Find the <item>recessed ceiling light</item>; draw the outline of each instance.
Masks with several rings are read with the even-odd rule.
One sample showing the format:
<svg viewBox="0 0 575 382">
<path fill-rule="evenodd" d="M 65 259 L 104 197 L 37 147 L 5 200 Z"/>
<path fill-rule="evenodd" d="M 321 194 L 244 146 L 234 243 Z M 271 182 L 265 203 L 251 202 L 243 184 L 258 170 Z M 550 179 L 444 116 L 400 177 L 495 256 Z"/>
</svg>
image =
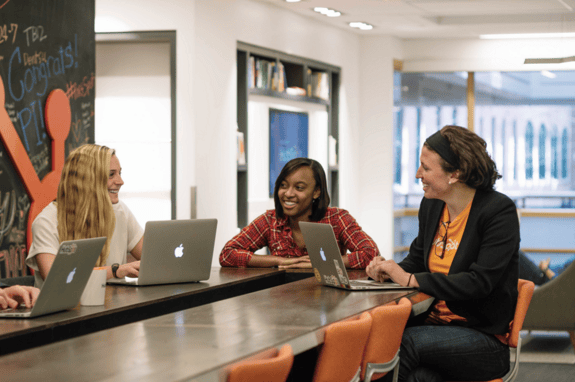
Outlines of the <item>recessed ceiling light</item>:
<svg viewBox="0 0 575 382">
<path fill-rule="evenodd" d="M 353 28 L 357 28 L 361 30 L 369 30 L 373 29 L 373 26 L 364 22 L 351 22 L 350 21 L 349 26 Z"/>
<path fill-rule="evenodd" d="M 300 0 L 284 0 L 287 2 L 293 3 L 302 1 Z"/>
<path fill-rule="evenodd" d="M 322 14 L 329 17 L 337 17 L 341 16 L 341 12 L 331 9 L 324 7 L 316 7 L 315 6 L 314 11 Z"/>
</svg>

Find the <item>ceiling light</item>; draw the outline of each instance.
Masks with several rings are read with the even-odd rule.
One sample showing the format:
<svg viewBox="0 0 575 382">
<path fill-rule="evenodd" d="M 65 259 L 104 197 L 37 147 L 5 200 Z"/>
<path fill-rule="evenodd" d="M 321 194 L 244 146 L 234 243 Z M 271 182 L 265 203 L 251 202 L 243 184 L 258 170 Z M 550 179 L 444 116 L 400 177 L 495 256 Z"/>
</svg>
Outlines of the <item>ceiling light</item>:
<svg viewBox="0 0 575 382">
<path fill-rule="evenodd" d="M 487 34 L 478 36 L 481 39 L 527 39 L 548 38 L 558 38 L 571 37 L 575 37 L 575 33 L 526 33 L 522 34 Z"/>
<path fill-rule="evenodd" d="M 556 74 L 546 70 L 544 70 L 540 72 L 541 74 L 542 75 L 548 78 L 552 79 L 556 78 Z"/>
<path fill-rule="evenodd" d="M 373 29 L 373 26 L 364 22 L 351 22 L 350 21 L 349 26 L 353 28 L 358 28 L 361 30 L 369 30 Z"/>
<path fill-rule="evenodd" d="M 302 0 L 285 0 L 286 2 L 291 3 L 299 2 Z"/>
<path fill-rule="evenodd" d="M 315 6 L 314 11 L 322 14 L 329 17 L 337 17 L 341 16 L 341 12 L 331 9 L 324 7 L 316 7 Z"/>
<path fill-rule="evenodd" d="M 575 56 L 568 56 L 570 57 L 556 58 L 526 58 L 524 62 L 524 64 L 557 64 L 575 61 Z"/>
</svg>

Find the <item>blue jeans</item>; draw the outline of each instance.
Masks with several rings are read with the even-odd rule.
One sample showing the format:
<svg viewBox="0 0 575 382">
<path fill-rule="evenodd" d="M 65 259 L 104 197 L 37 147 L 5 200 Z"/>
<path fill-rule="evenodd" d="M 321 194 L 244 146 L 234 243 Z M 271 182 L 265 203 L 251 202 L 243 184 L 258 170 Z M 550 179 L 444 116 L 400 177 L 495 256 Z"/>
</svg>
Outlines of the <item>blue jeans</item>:
<svg viewBox="0 0 575 382">
<path fill-rule="evenodd" d="M 414 382 L 464 381 L 468 380 L 483 381 L 503 377 L 510 369 L 510 356 L 509 347 L 498 340 L 495 336 L 483 333 L 474 329 L 450 325 L 443 326 L 435 325 L 424 325 L 420 326 L 407 327 L 404 332 L 401 345 L 400 358 L 399 381 Z"/>
</svg>

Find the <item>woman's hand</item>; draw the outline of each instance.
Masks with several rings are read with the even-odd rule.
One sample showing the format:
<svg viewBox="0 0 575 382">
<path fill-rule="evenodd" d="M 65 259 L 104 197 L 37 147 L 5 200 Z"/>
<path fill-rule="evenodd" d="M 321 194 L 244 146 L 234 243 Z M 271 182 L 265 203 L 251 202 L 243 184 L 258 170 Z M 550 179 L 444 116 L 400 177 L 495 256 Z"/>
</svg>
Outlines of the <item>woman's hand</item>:
<svg viewBox="0 0 575 382">
<path fill-rule="evenodd" d="M 120 266 L 116 272 L 116 274 L 119 278 L 130 277 L 138 277 L 139 273 L 140 263 L 140 261 L 134 261 L 129 263 L 121 265 Z"/>
<path fill-rule="evenodd" d="M 383 282 L 390 279 L 394 282 L 403 286 L 418 286 L 414 276 L 412 276 L 410 281 L 411 274 L 406 272 L 393 260 L 386 260 L 379 256 L 374 258 L 366 268 L 366 272 L 368 276 L 379 282 Z"/>
<path fill-rule="evenodd" d="M 32 307 L 35 303 L 39 294 L 40 290 L 37 288 L 33 287 L 16 285 L 2 289 L 0 289 L 0 308 L 5 309 L 9 307 L 13 309 L 18 307 L 20 304 L 24 303 L 27 308 Z"/>
<path fill-rule="evenodd" d="M 301 256 L 303 257 L 291 258 L 277 258 L 281 261 L 278 265 L 279 270 L 280 269 L 301 268 L 312 268 L 311 263 L 309 257 L 310 256 Z"/>
</svg>

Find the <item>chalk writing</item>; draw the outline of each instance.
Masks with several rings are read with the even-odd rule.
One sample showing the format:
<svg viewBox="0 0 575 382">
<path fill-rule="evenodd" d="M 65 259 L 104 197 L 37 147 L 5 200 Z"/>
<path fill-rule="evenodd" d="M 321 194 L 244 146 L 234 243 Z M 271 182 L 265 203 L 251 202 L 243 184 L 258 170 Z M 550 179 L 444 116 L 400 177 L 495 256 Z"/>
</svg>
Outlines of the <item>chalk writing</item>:
<svg viewBox="0 0 575 382">
<path fill-rule="evenodd" d="M 74 142 L 69 147 L 74 148 L 86 143 L 89 143 L 89 139 L 87 127 L 89 126 L 89 123 L 87 124 L 84 123 L 85 119 L 83 120 L 76 116 L 75 121 L 72 121 L 71 126 L 72 136 Z"/>
<path fill-rule="evenodd" d="M 69 82 L 66 86 L 66 94 L 69 99 L 74 100 L 79 98 L 86 97 L 90 95 L 90 90 L 94 88 L 95 82 L 95 76 L 93 72 L 90 77 L 85 76 L 80 84 L 73 82 Z"/>
<path fill-rule="evenodd" d="M 23 244 L 11 244 L 8 250 L 4 250 L 0 251 L 0 264 L 4 264 L 5 273 L 4 277 L 10 278 L 13 277 L 18 277 L 26 274 L 26 269 L 25 260 L 27 253 L 26 246 Z"/>
<path fill-rule="evenodd" d="M 30 66 L 39 64 L 43 63 L 47 63 L 47 53 L 45 52 L 36 52 L 33 54 L 24 53 L 23 56 L 24 66 Z"/>
<path fill-rule="evenodd" d="M 18 226 L 18 232 L 22 232 L 22 242 L 24 242 L 24 231 L 26 227 L 27 219 L 27 214 L 31 206 L 29 197 L 25 194 L 18 198 L 17 204 L 18 203 L 17 207 L 19 212 L 18 217 L 19 217 Z"/>
<path fill-rule="evenodd" d="M 49 165 L 49 157 L 48 148 L 44 146 L 44 149 L 39 153 L 30 158 L 33 166 L 36 171 L 36 173 L 40 173 L 42 170 L 46 169 Z"/>
<path fill-rule="evenodd" d="M 5 108 L 13 124 L 17 122 L 17 114 L 15 110 L 15 104 L 13 103 L 6 103 L 5 106 Z"/>
<path fill-rule="evenodd" d="M 2 194 L 0 191 L 0 246 L 2 243 L 4 238 L 8 233 L 12 227 L 14 222 L 16 211 L 16 195 L 14 190 L 11 192 L 6 193 L 4 198 L 2 201 Z"/>
<path fill-rule="evenodd" d="M 41 102 L 39 100 L 30 102 L 30 106 L 22 109 L 18 114 L 18 121 L 23 133 L 25 146 L 27 151 L 30 152 L 30 148 L 28 139 L 28 135 L 35 134 L 32 137 L 37 139 L 36 144 L 38 146 L 42 145 L 43 141 L 46 137 L 43 114 Z M 28 129 L 33 122 L 35 129 Z"/>
<path fill-rule="evenodd" d="M 12 43 L 14 43 L 16 39 L 17 30 L 18 28 L 18 24 L 12 23 L 9 29 L 7 24 L 1 25 L 0 26 L 0 44 L 4 43 L 6 40 L 7 42 L 10 37 L 11 34 L 12 38 Z"/>
<path fill-rule="evenodd" d="M 17 70 L 18 66 L 22 64 L 22 55 L 20 47 L 16 47 L 9 61 L 8 72 L 8 88 L 10 96 L 16 101 L 22 100 L 25 95 L 34 91 L 39 96 L 45 95 L 48 87 L 48 80 L 53 76 L 65 76 L 66 70 L 74 66 L 75 59 L 71 41 L 65 48 L 60 45 L 56 56 L 47 56 L 46 61 L 30 67 L 24 71 Z M 22 78 L 14 78 L 13 75 L 20 76 Z"/>
<path fill-rule="evenodd" d="M 47 35 L 44 35 L 44 30 L 43 26 L 31 26 L 23 30 L 26 36 L 27 45 L 30 46 L 30 43 L 36 42 L 36 41 L 40 42 L 47 38 Z"/>
</svg>

